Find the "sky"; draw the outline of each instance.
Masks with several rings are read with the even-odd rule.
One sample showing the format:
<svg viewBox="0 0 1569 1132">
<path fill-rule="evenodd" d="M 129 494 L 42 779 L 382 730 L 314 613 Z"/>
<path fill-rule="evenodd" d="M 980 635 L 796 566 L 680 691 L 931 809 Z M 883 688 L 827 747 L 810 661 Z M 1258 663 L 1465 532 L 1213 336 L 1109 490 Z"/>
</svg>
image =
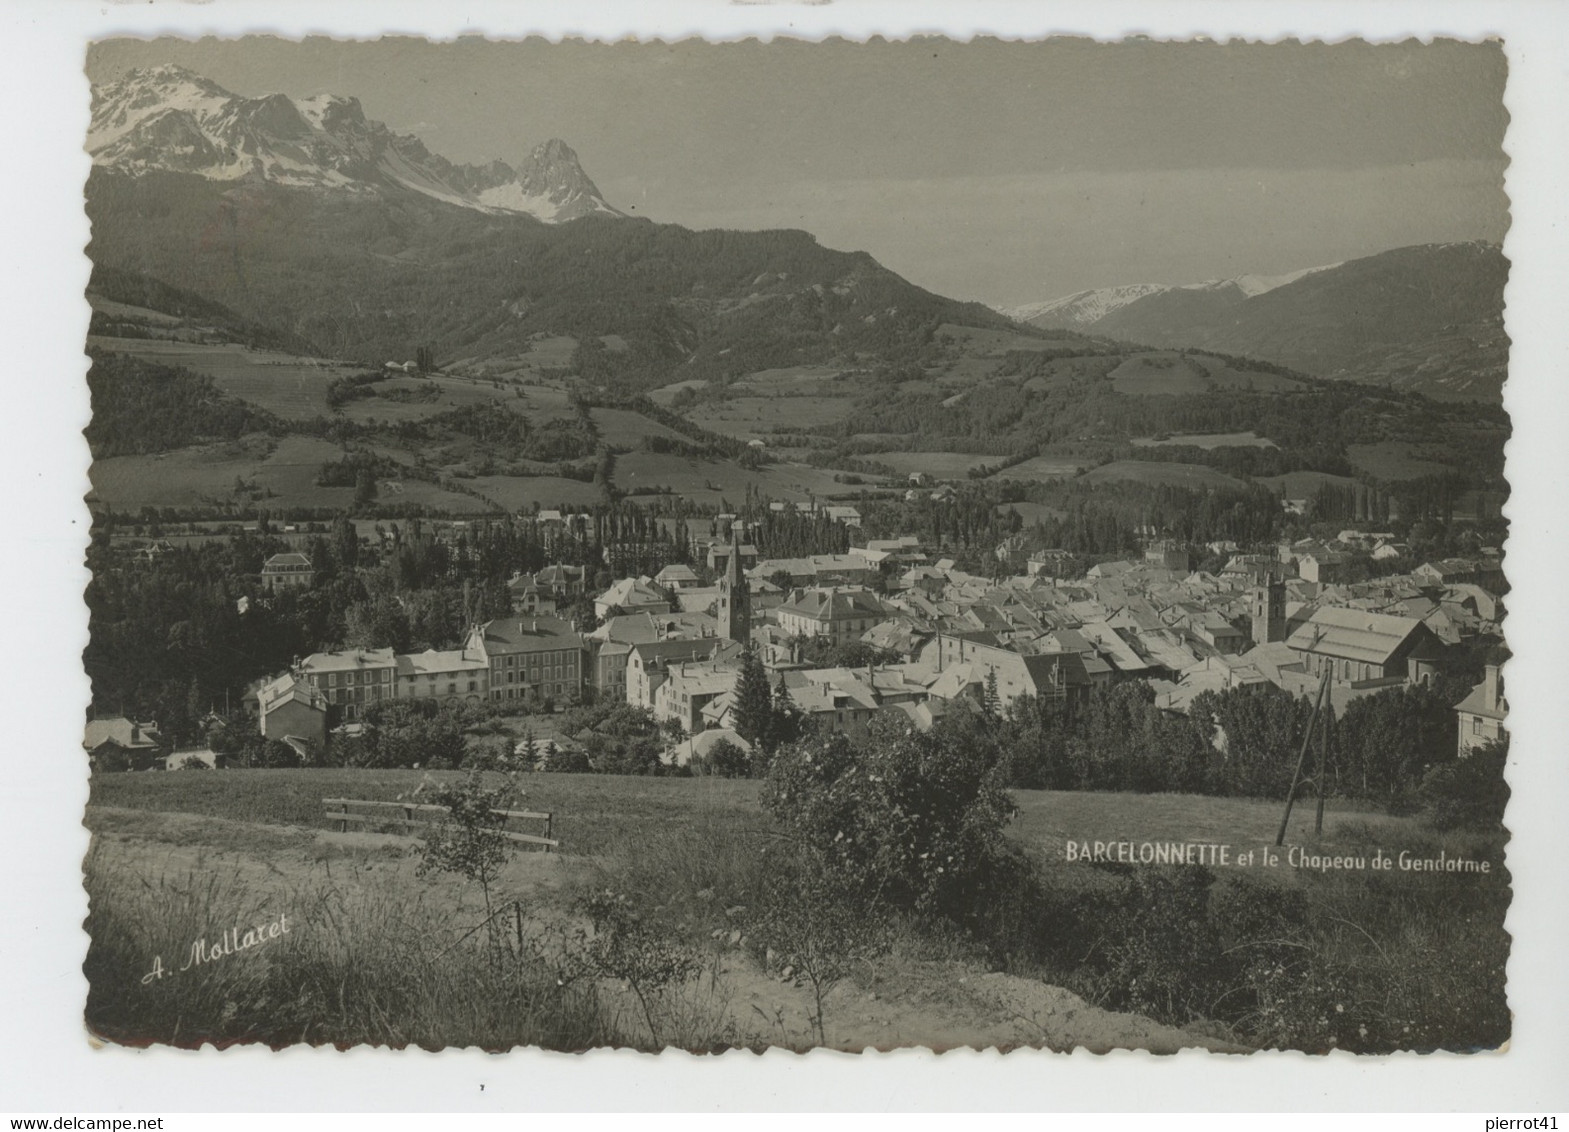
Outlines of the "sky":
<svg viewBox="0 0 1569 1132">
<path fill-rule="evenodd" d="M 88 49 L 87 77 L 103 83 L 136 66 L 177 62 L 242 95 L 338 93 L 359 98 L 366 112 L 454 161 L 519 160 L 536 142 L 565 138 L 610 203 L 629 212 L 694 228 L 802 228 L 830 247 L 865 250 L 918 286 L 1007 308 L 1125 282 L 1183 283 L 1250 273 L 1277 274 L 1417 243 L 1503 238 L 1509 218 L 1503 187 L 1506 59 L 1497 44 L 1248 44 L 974 40 L 604 44 L 386 39 L 367 42 L 249 38 L 225 40 L 110 40 Z"/>
</svg>

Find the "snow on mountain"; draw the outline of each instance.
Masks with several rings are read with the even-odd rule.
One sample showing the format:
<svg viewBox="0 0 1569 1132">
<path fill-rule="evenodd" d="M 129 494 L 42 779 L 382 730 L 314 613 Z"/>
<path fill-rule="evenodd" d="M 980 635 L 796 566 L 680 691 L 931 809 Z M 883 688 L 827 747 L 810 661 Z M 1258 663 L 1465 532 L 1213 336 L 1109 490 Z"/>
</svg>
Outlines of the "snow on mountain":
<svg viewBox="0 0 1569 1132">
<path fill-rule="evenodd" d="M 1229 281 L 1237 285 L 1247 297 L 1251 298 L 1296 281 L 1309 275 L 1339 267 L 1342 264 L 1338 263 L 1317 266 L 1279 275 L 1267 275 L 1250 274 L 1237 277 Z"/>
<path fill-rule="evenodd" d="M 1222 292 L 1234 287 L 1245 298 L 1251 298 L 1295 281 L 1308 275 L 1340 266 L 1339 263 L 1308 268 L 1280 275 L 1249 274 L 1227 279 L 1219 279 L 1179 285 L 1150 283 L 1132 284 L 1083 291 L 1056 299 L 1000 311 L 1017 321 L 1070 329 L 1088 328 L 1114 312 L 1148 296 L 1182 290 Z"/>
<path fill-rule="evenodd" d="M 1065 297 L 1012 309 L 1005 309 L 1000 312 L 1020 322 L 1030 322 L 1043 316 L 1051 315 L 1061 322 L 1083 325 L 1090 324 L 1119 308 L 1147 295 L 1170 289 L 1168 284 L 1133 284 L 1114 287 L 1082 291 Z"/>
<path fill-rule="evenodd" d="M 553 224 L 590 214 L 625 215 L 607 204 L 567 143 L 554 139 L 535 148 L 515 169 L 501 160 L 480 166 L 455 165 L 429 151 L 416 136 L 395 134 L 383 124 L 366 118 L 357 99 L 330 94 L 295 100 L 281 94 L 245 99 L 186 69 L 170 65 L 130 71 L 114 82 L 94 88 L 91 121 L 86 146 L 95 163 L 136 176 L 156 171 L 193 174 L 219 181 L 254 179 L 291 186 L 369 194 L 397 186 L 458 206 L 494 213 L 524 213 Z"/>
</svg>

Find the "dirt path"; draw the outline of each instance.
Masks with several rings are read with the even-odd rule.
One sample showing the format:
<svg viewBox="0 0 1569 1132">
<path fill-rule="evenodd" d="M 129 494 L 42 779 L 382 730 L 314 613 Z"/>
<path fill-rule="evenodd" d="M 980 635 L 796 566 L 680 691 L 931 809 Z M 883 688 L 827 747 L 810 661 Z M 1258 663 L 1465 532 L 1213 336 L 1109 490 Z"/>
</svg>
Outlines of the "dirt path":
<svg viewBox="0 0 1569 1132">
<path fill-rule="evenodd" d="M 1065 989 L 952 961 L 922 961 L 887 956 L 832 988 L 825 997 L 823 1016 L 828 1046 L 850 1051 L 916 1046 L 938 1049 L 1043 1047 L 1054 1050 L 1130 1048 L 1168 1054 L 1191 1046 L 1222 1052 L 1246 1052 L 1246 1048 L 1220 1039 L 1097 1008 Z M 122 870 L 148 878 L 217 874 L 246 899 L 288 910 L 288 903 L 329 888 L 348 896 L 360 890 L 397 888 L 451 907 L 453 916 L 473 916 L 482 906 L 475 887 L 446 879 L 418 877 L 414 839 L 402 836 L 247 823 L 192 814 L 89 807 L 86 823 L 95 836 L 91 867 Z M 713 971 L 661 1004 L 661 1040 L 678 1045 L 709 1042 L 717 1032 L 737 1046 L 776 1045 L 805 1050 L 815 1044 L 813 989 L 803 981 L 764 972 L 745 953 L 728 951 Z M 513 856 L 496 888 L 513 897 L 545 906 L 575 878 L 583 862 L 560 854 L 522 853 Z M 607 985 L 607 998 L 620 1008 L 630 1033 L 647 1033 L 628 991 Z"/>
<path fill-rule="evenodd" d="M 1170 1054 L 1191 1046 L 1223 1052 L 1248 1052 L 1245 1046 L 1163 1025 L 1144 1017 L 1098 1009 L 1064 988 L 1005 974 L 980 971 L 957 963 L 884 960 L 879 966 L 833 988 L 825 998 L 823 1014 L 828 1046 L 852 1051 L 922 1045 L 933 1049 L 1041 1047 L 1061 1051 L 1082 1047 L 1097 1052 L 1124 1048 Z M 737 962 L 722 975 L 732 991 L 730 1013 L 738 1024 L 747 1024 L 778 1044 L 800 1048 L 813 1044 L 810 1018 L 815 1009 L 811 986 L 764 974 L 749 963 Z"/>
</svg>

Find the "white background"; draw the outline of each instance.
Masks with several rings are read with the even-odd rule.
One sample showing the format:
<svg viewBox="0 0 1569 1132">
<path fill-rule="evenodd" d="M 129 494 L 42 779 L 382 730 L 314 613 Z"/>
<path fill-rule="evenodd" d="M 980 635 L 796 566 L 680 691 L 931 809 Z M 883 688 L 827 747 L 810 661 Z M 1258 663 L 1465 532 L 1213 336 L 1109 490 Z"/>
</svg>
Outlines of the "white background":
<svg viewBox="0 0 1569 1132">
<path fill-rule="evenodd" d="M 107 4 L 11 0 L 0 13 L 5 55 L 0 71 L 3 381 L 0 417 L 4 521 L 0 557 L 3 731 L 0 822 L 5 862 L 0 920 L 0 1113 L 361 1110 L 969 1108 L 1085 1110 L 1485 1110 L 1513 1114 L 1564 1108 L 1569 1091 L 1565 911 L 1569 778 L 1564 516 L 1566 512 L 1565 307 L 1569 21 L 1561 4 L 1516 2 L 1205 3 L 838 3 L 817 5 L 685 3 L 247 2 Z M 92 1049 L 82 1028 L 85 899 L 80 884 L 86 781 L 79 743 L 87 687 L 82 673 L 86 466 L 85 301 L 87 228 L 82 209 L 89 90 L 81 72 L 85 42 L 111 34 L 236 34 L 249 31 L 366 37 L 382 32 L 663 38 L 941 33 L 1034 37 L 1052 31 L 1115 37 L 1377 38 L 1502 35 L 1510 61 L 1508 189 L 1513 202 L 1507 325 L 1514 342 L 1506 404 L 1513 415 L 1509 623 L 1513 802 L 1510 998 L 1516 1017 L 1512 1049 L 1496 1055 L 1368 1058 L 1259 1054 L 1251 1057 L 946 1053 L 685 1056 L 443 1053 L 321 1050 L 192 1052 Z"/>
</svg>

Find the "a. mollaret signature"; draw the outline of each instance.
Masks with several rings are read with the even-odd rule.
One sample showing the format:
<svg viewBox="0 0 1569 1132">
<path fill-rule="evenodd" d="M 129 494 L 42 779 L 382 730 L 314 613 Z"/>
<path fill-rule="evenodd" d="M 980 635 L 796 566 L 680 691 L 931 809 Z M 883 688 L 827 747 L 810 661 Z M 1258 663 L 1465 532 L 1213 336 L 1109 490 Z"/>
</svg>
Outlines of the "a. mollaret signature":
<svg viewBox="0 0 1569 1132">
<path fill-rule="evenodd" d="M 239 952 L 257 947 L 288 934 L 290 930 L 287 914 L 281 914 L 277 919 L 243 931 L 240 925 L 223 930 L 216 945 L 204 937 L 191 944 L 185 963 L 176 970 L 183 972 L 200 965 L 213 963 Z M 153 967 L 140 979 L 144 986 L 175 972 L 165 968 L 160 955 L 155 957 Z"/>
</svg>

